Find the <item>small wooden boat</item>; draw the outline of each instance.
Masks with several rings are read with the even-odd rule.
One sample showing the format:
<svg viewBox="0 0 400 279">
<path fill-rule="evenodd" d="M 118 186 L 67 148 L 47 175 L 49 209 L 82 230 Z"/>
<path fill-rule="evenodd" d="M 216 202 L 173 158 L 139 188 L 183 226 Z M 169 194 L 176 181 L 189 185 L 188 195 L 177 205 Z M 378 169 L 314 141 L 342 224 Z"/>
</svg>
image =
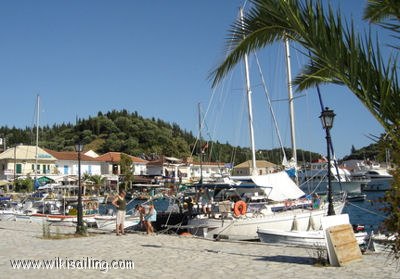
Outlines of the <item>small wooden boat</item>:
<svg viewBox="0 0 400 279">
<path fill-rule="evenodd" d="M 261 241 L 261 242 L 268 243 L 278 244 L 299 246 L 306 247 L 325 247 L 326 245 L 325 234 L 323 230 L 311 231 L 288 231 L 260 229 L 257 232 Z M 361 245 L 365 244 L 368 237 L 367 232 L 357 232 L 354 234 L 358 244 Z"/>
</svg>

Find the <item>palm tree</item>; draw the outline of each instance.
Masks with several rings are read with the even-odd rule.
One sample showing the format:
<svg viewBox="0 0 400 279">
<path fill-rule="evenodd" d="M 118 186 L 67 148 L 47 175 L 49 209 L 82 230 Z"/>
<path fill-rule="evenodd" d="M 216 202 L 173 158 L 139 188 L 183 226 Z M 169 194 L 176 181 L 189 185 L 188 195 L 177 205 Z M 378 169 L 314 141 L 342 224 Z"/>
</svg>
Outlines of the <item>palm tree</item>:
<svg viewBox="0 0 400 279">
<path fill-rule="evenodd" d="M 397 56 L 390 56 L 386 62 L 383 59 L 377 41 L 375 43 L 367 34 L 363 37 L 357 34 L 352 23 L 343 25 L 340 11 L 335 13 L 331 7 L 325 8 L 320 0 L 316 1 L 280 0 L 249 0 L 253 4 L 242 20 L 235 21 L 228 37 L 229 46 L 226 58 L 211 74 L 212 86 L 215 87 L 230 70 L 243 58 L 245 54 L 262 48 L 276 41 L 288 38 L 299 44 L 305 49 L 304 53 L 308 56 L 310 61 L 296 78 L 294 83 L 299 91 L 324 83 L 335 83 L 347 86 L 385 129 L 386 133 L 385 137 L 386 143 L 392 150 L 395 164 L 400 167 L 400 95 L 397 72 Z M 373 22 L 381 22 L 387 19 L 392 20 L 381 25 L 395 32 L 399 32 L 400 8 L 400 2 L 393 0 L 376 0 L 370 2 L 363 16 Z M 397 168 L 394 174 L 395 181 L 390 192 L 386 197 L 390 204 L 389 209 L 389 219 L 385 221 L 386 227 L 392 231 L 400 231 L 400 172 Z M 392 248 L 396 258 L 400 258 L 400 235 Z M 399 49 L 394 46 L 394 50 Z"/>
<path fill-rule="evenodd" d="M 105 185 L 106 178 L 100 175 L 93 175 L 89 177 L 89 179 L 92 183 L 93 181 L 93 185 L 96 191 L 96 194 L 99 194 L 101 187 Z"/>
</svg>

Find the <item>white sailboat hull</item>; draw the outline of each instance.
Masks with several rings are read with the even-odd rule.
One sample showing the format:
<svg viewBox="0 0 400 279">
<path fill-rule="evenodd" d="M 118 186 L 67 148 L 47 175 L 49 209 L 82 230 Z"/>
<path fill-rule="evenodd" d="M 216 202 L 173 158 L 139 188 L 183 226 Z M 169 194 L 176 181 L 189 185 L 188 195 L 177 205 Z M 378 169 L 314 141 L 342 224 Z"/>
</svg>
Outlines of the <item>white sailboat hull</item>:
<svg viewBox="0 0 400 279">
<path fill-rule="evenodd" d="M 284 231 L 290 231 L 295 223 L 298 231 L 306 231 L 310 225 L 310 218 L 312 217 L 315 229 L 319 229 L 321 226 L 321 217 L 326 215 L 327 209 L 326 205 L 321 208 L 312 210 L 308 209 L 297 209 L 265 214 L 251 214 L 251 216 L 242 216 L 239 218 L 216 218 L 200 217 L 189 220 L 188 225 L 190 232 L 195 235 L 207 238 L 219 238 L 239 240 L 253 240 L 260 239 L 256 231 L 260 229 L 272 229 Z M 335 213 L 341 213 L 345 203 L 335 204 Z"/>
</svg>

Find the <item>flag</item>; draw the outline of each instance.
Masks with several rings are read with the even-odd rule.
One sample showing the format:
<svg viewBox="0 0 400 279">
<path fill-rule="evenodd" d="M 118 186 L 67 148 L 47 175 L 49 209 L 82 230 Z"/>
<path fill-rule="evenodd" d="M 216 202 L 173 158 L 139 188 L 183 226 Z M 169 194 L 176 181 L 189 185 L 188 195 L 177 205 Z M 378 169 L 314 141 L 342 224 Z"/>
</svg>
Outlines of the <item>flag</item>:
<svg viewBox="0 0 400 279">
<path fill-rule="evenodd" d="M 201 152 L 204 153 L 207 148 L 208 150 L 208 142 L 206 142 L 201 148 Z"/>
</svg>

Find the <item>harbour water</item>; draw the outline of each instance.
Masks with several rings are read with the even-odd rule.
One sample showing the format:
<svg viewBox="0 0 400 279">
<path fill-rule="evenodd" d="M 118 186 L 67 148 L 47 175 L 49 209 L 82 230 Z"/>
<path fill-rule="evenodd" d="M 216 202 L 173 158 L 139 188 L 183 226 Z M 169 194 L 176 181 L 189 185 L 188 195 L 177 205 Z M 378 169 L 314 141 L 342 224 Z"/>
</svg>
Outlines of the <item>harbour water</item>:
<svg viewBox="0 0 400 279">
<path fill-rule="evenodd" d="M 154 199 L 153 202 L 154 206 L 158 212 L 162 212 L 167 211 L 169 205 L 171 201 L 170 199 L 166 198 L 157 198 L 159 199 Z M 134 210 L 136 205 L 139 204 L 145 203 L 147 201 L 140 199 L 133 199 L 135 200 L 130 200 L 127 205 L 127 213 L 132 213 Z M 105 205 L 100 205 L 99 209 L 99 213 L 102 214 L 106 214 L 111 210 L 115 210 L 114 206 L 112 204 L 109 204 Z"/>
<path fill-rule="evenodd" d="M 344 209 L 344 213 L 349 213 L 350 222 L 353 224 L 357 224 L 364 225 L 366 230 L 369 232 L 373 231 L 375 232 L 379 231 L 381 225 L 385 218 L 384 213 L 381 209 L 385 206 L 384 203 L 380 202 L 379 199 L 384 197 L 385 192 L 381 191 L 375 191 L 373 192 L 364 192 L 367 196 L 364 201 L 352 202 L 348 202 Z"/>
</svg>

